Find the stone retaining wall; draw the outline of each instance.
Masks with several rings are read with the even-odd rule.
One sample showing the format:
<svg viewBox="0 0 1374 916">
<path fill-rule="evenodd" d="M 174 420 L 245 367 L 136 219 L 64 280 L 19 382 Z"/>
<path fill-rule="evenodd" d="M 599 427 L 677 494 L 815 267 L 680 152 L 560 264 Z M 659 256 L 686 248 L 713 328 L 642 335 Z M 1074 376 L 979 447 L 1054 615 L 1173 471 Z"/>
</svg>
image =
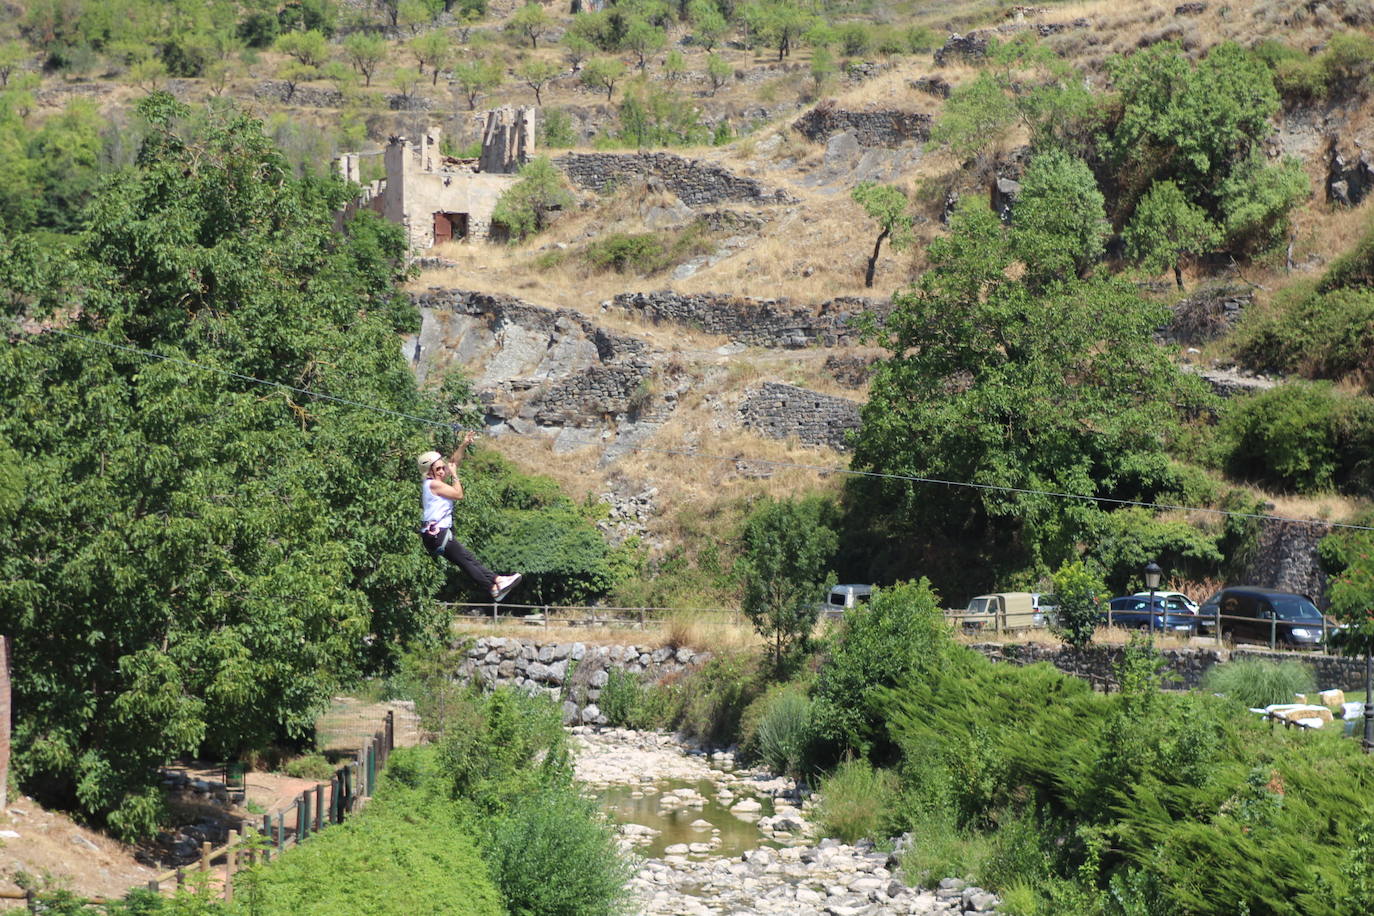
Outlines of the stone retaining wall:
<svg viewBox="0 0 1374 916">
<path fill-rule="evenodd" d="M 1199 686 L 1206 671 L 1214 665 L 1244 658 L 1263 658 L 1278 661 L 1298 659 L 1311 665 L 1315 672 L 1318 689 L 1364 690 L 1364 660 L 1316 653 L 1304 654 L 1271 652 L 1261 648 L 1214 649 L 1191 648 L 1160 651 L 1167 672 L 1177 675 L 1177 680 L 1165 683 L 1166 688 L 1188 689 Z M 1109 685 L 1113 691 L 1120 688 L 1115 672 L 1124 651 L 1121 646 L 1088 646 L 1081 650 L 1066 646 L 1047 646 L 1036 644 L 988 644 L 976 644 L 972 647 L 992 660 L 1024 664 L 1046 662 L 1064 672 L 1091 680 L 1098 686 Z"/>
<path fill-rule="evenodd" d="M 690 649 L 643 645 L 589 645 L 579 642 L 543 642 L 537 639 L 481 637 L 469 648 L 459 670 L 460 676 L 490 686 L 509 686 L 536 694 L 544 694 L 562 703 L 565 724 L 607 725 L 608 721 L 597 705 L 612 670 L 620 670 L 652 682 L 688 670 L 705 662 L 710 654 Z"/>
<path fill-rule="evenodd" d="M 794 128 L 812 141 L 823 141 L 836 134 L 844 132 L 852 133 L 860 146 L 895 148 L 929 140 L 932 115 L 912 111 L 889 109 L 858 111 L 840 109 L 821 104 L 806 113 L 793 124 Z"/>
<path fill-rule="evenodd" d="M 1261 523 L 1256 554 L 1246 571 L 1244 582 L 1249 585 L 1279 589 L 1309 596 L 1322 608 L 1327 604 L 1325 595 L 1328 577 L 1322 567 L 1318 550 L 1319 541 L 1333 530 L 1327 525 L 1316 523 L 1298 523 L 1267 520 Z"/>
<path fill-rule="evenodd" d="M 860 403 L 782 383 L 769 382 L 748 391 L 740 410 L 741 423 L 746 427 L 776 438 L 796 438 L 805 445 L 826 446 L 839 450 L 848 449 L 848 433 L 860 427 Z"/>
<path fill-rule="evenodd" d="M 891 308 L 888 302 L 858 297 L 840 297 L 812 305 L 795 304 L 787 298 L 763 299 L 716 293 L 689 294 L 666 291 L 623 293 L 608 301 L 610 307 L 655 324 L 670 322 L 696 328 L 706 333 L 722 335 L 739 342 L 763 347 L 800 348 L 815 345 L 830 347 L 858 345 L 861 341 L 856 324 L 860 315 L 872 312 L 880 325 Z"/>
<path fill-rule="evenodd" d="M 764 204 L 795 203 L 796 199 L 779 189 L 769 189 L 754 179 L 739 176 L 716 164 L 698 160 L 691 160 L 669 153 L 656 152 L 628 154 L 600 153 L 570 153 L 552 160 L 579 188 L 600 192 L 611 182 L 656 178 L 690 207 L 729 202 Z"/>
</svg>

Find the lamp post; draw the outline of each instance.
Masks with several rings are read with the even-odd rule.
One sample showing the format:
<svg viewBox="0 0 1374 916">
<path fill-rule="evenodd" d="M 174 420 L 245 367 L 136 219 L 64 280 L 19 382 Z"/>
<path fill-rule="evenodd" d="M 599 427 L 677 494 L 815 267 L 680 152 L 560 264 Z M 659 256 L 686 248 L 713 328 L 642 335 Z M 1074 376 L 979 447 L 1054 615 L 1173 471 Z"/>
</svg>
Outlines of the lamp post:
<svg viewBox="0 0 1374 916">
<path fill-rule="evenodd" d="M 1153 560 L 1151 562 L 1145 566 L 1143 571 L 1146 585 L 1149 591 L 1149 599 L 1150 629 L 1154 630 L 1155 593 L 1160 583 L 1162 570 Z M 1161 617 L 1161 630 L 1164 622 Z"/>
<path fill-rule="evenodd" d="M 1367 644 L 1365 652 L 1366 657 L 1365 676 L 1365 682 L 1366 698 L 1363 711 L 1364 717 L 1363 747 L 1365 754 L 1374 754 L 1374 647 Z"/>
</svg>

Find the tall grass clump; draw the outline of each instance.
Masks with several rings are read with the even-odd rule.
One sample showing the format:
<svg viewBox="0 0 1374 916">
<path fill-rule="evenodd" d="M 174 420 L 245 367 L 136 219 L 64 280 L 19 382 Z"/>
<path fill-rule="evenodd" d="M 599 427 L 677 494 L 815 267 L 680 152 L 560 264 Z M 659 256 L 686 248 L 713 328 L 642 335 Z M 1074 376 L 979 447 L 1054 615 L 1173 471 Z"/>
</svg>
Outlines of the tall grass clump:
<svg viewBox="0 0 1374 916">
<path fill-rule="evenodd" d="M 775 773 L 791 776 L 802 776 L 806 755 L 812 705 L 804 687 L 789 684 L 766 695 L 754 704 L 763 707 L 751 735 L 747 737 L 748 756 L 762 763 Z"/>
<path fill-rule="evenodd" d="M 836 837 L 850 844 L 861 838 L 885 835 L 890 813 L 894 809 L 900 783 L 894 772 L 874 768 L 866 759 L 855 759 L 840 764 L 829 778 L 822 780 L 818 819 L 826 836 Z"/>
<path fill-rule="evenodd" d="M 1274 661 L 1265 659 L 1244 658 L 1236 661 L 1215 665 L 1206 672 L 1202 684 L 1204 690 L 1224 695 L 1249 707 L 1263 707 L 1273 704 L 1294 702 L 1294 695 L 1299 693 L 1310 694 L 1315 690 L 1315 676 L 1309 665 L 1297 660 Z"/>
</svg>

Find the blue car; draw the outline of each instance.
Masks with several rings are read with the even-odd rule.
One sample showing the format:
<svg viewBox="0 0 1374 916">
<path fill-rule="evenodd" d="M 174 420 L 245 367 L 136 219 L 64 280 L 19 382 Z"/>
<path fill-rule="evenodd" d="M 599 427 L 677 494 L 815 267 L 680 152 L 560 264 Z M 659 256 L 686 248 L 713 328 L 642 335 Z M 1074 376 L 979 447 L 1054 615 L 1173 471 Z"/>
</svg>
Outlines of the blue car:
<svg viewBox="0 0 1374 916">
<path fill-rule="evenodd" d="M 1149 594 L 1117 597 L 1110 600 L 1110 624 L 1124 628 L 1153 630 L 1188 636 L 1197 635 L 1199 619 L 1180 604 L 1170 602 L 1160 595 L 1153 596 L 1153 606 Z M 1101 619 L 1104 624 L 1109 620 L 1108 614 L 1104 612 Z"/>
</svg>

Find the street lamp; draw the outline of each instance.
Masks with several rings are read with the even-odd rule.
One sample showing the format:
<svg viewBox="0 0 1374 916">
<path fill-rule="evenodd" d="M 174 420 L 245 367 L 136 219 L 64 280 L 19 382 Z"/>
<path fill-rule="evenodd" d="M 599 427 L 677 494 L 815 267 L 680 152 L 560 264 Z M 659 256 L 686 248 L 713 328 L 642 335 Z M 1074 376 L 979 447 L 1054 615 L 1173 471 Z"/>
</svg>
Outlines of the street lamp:
<svg viewBox="0 0 1374 916">
<path fill-rule="evenodd" d="M 1149 591 L 1150 599 L 1149 613 L 1151 630 L 1154 630 L 1155 593 L 1160 583 L 1163 570 L 1152 560 L 1151 562 L 1145 566 L 1143 571 L 1146 585 Z M 1165 621 L 1161 618 L 1161 630 Z"/>
</svg>

